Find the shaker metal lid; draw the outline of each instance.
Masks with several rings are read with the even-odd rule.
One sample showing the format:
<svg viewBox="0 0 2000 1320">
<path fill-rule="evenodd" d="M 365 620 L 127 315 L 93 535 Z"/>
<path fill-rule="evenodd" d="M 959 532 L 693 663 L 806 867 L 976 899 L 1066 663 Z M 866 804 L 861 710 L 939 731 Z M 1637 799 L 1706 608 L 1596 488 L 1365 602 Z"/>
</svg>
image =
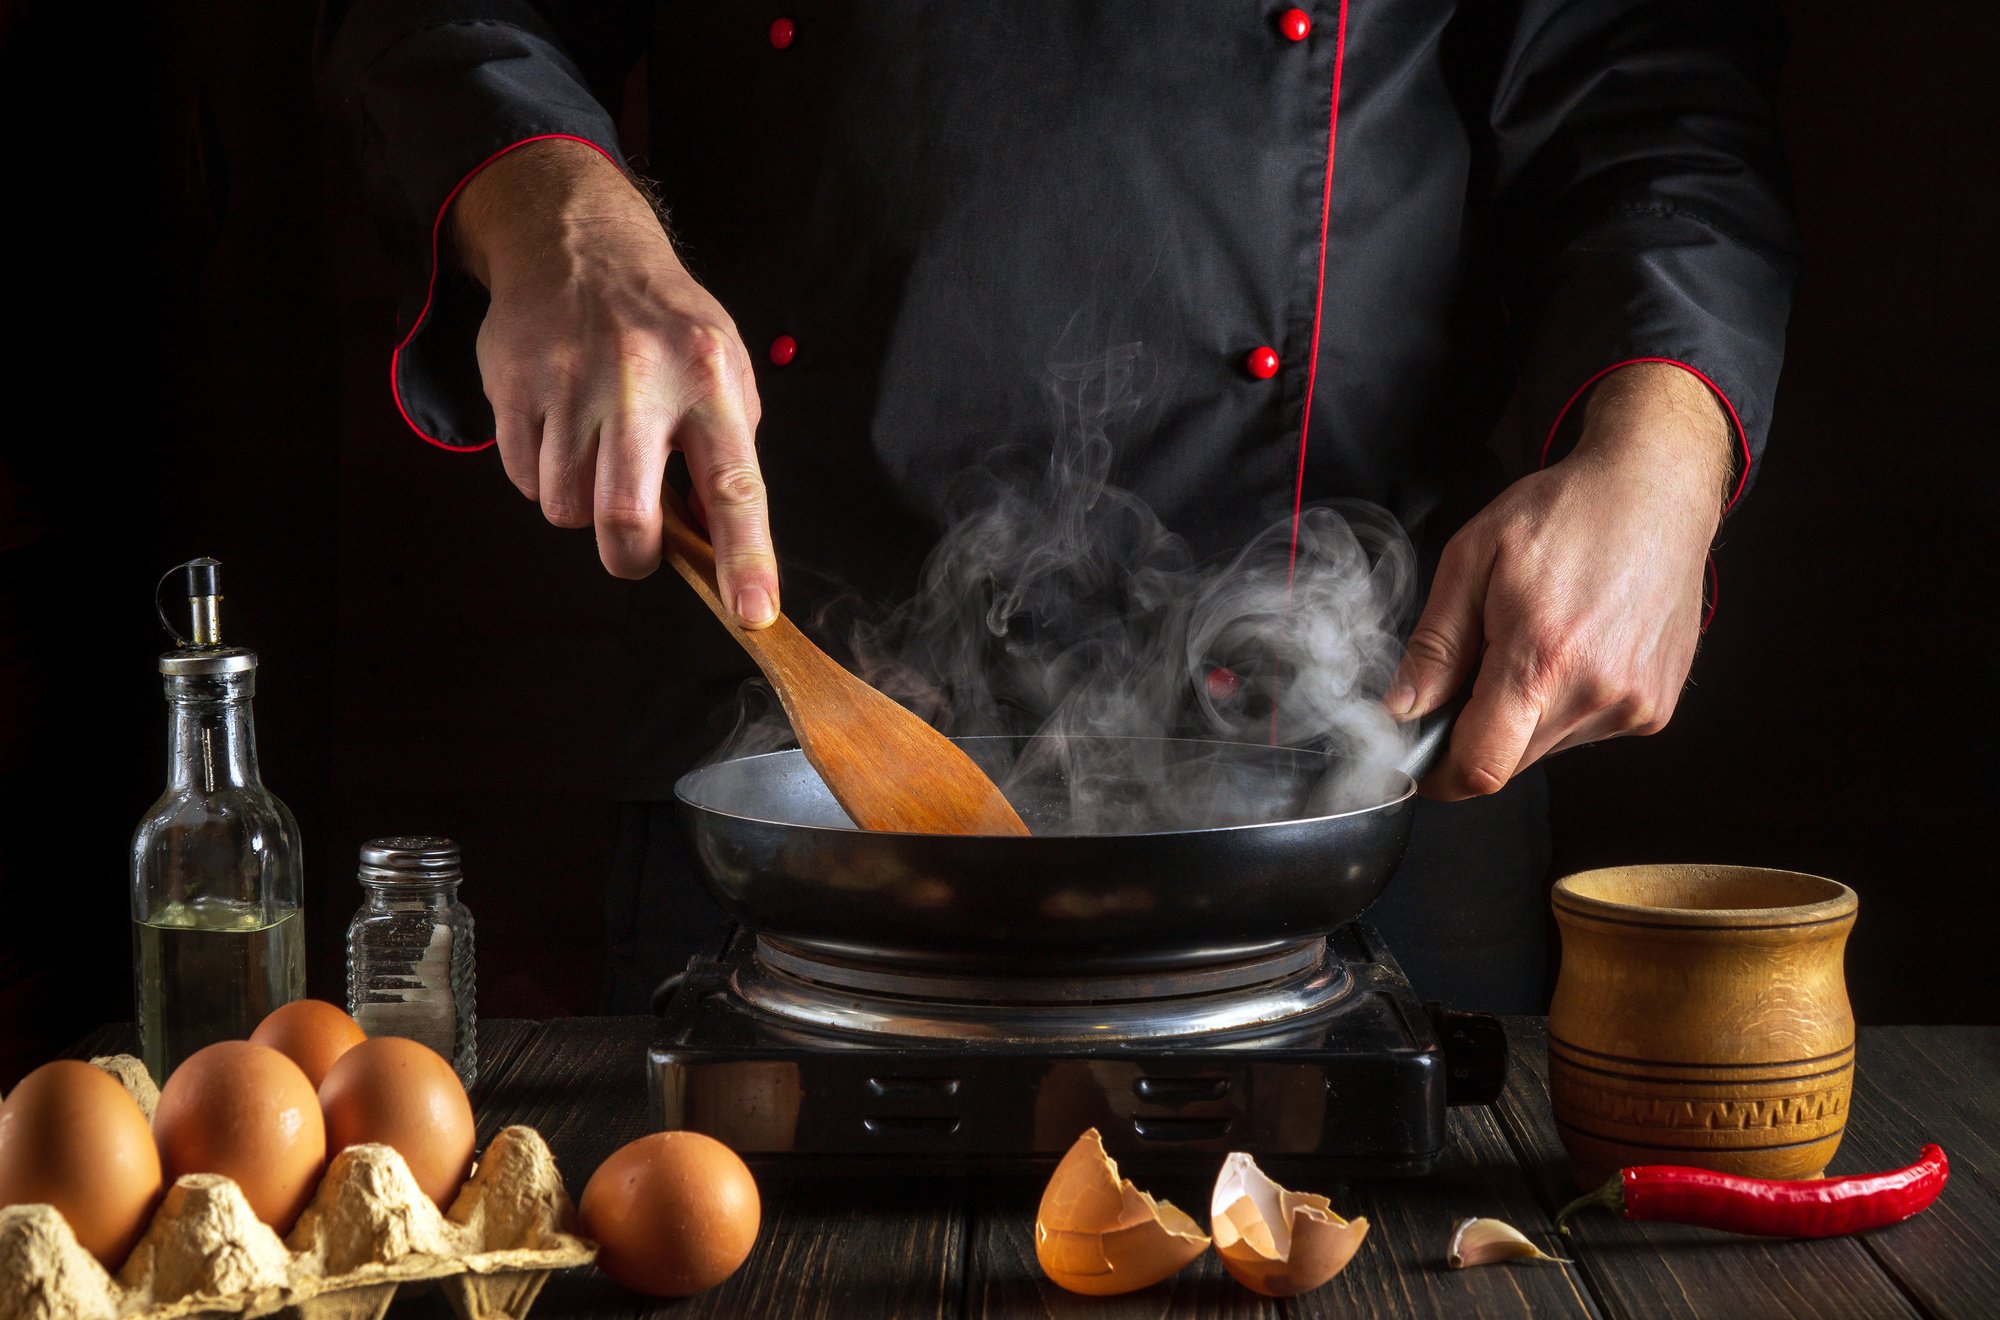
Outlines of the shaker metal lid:
<svg viewBox="0 0 2000 1320">
<path fill-rule="evenodd" d="M 159 673 L 169 676 L 198 676 L 236 674 L 255 670 L 259 664 L 256 652 L 242 648 L 186 648 L 162 654 L 159 659 Z"/>
<path fill-rule="evenodd" d="M 393 836 L 372 840 L 362 846 L 360 853 L 360 878 L 392 881 L 423 882 L 462 878 L 460 845 L 451 839 L 428 836 Z"/>
</svg>

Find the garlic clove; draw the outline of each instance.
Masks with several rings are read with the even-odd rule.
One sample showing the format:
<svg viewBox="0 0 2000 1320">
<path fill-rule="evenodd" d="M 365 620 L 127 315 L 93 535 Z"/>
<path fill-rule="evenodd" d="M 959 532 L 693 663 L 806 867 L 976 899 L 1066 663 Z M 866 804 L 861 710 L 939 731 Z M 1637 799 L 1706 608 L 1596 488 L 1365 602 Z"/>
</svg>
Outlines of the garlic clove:
<svg viewBox="0 0 2000 1320">
<path fill-rule="evenodd" d="M 1227 1156 L 1211 1198 L 1211 1227 L 1217 1252 L 1229 1273 L 1247 1288 L 1269 1297 L 1295 1296 L 1323 1286 L 1345 1268 L 1367 1235 L 1368 1220 L 1358 1217 L 1350 1222 L 1333 1212 L 1327 1197 L 1285 1189 L 1262 1172 L 1248 1153 L 1236 1152 Z"/>
<path fill-rule="evenodd" d="M 1450 1268 L 1458 1269 L 1519 1260 L 1564 1264 L 1574 1262 L 1545 1253 L 1523 1234 L 1505 1222 L 1489 1218 L 1465 1218 L 1455 1225 L 1448 1249 L 1447 1263 Z"/>
<path fill-rule="evenodd" d="M 1157 1200 L 1120 1177 L 1095 1128 L 1083 1132 L 1051 1176 L 1036 1216 L 1036 1259 L 1053 1282 L 1070 1291 L 1088 1295 L 1113 1295 L 1148 1287 L 1179 1271 L 1206 1249 L 1210 1240 L 1190 1217 L 1169 1202 Z"/>
</svg>

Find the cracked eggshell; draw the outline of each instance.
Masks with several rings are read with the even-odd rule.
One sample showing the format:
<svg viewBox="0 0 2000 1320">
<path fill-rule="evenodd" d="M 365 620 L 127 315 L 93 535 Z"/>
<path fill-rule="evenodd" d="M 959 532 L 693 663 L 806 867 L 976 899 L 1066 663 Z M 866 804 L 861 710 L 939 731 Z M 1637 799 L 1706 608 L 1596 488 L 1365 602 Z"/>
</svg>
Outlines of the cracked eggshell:
<svg viewBox="0 0 2000 1320">
<path fill-rule="evenodd" d="M 1346 1267 L 1367 1235 L 1368 1221 L 1360 1216 L 1350 1222 L 1333 1212 L 1327 1197 L 1285 1189 L 1262 1172 L 1249 1154 L 1238 1152 L 1229 1154 L 1217 1179 L 1211 1202 L 1211 1226 L 1216 1250 L 1228 1272 L 1248 1289 L 1269 1297 L 1295 1296 L 1326 1284 Z"/>
<path fill-rule="evenodd" d="M 1081 1134 L 1052 1174 L 1040 1204 L 1035 1227 L 1036 1258 L 1049 1278 L 1064 1289 L 1084 1295 L 1114 1295 L 1148 1287 L 1177 1273 L 1206 1249 L 1210 1240 L 1190 1217 L 1169 1202 L 1158 1201 L 1120 1176 L 1095 1127 Z"/>
</svg>

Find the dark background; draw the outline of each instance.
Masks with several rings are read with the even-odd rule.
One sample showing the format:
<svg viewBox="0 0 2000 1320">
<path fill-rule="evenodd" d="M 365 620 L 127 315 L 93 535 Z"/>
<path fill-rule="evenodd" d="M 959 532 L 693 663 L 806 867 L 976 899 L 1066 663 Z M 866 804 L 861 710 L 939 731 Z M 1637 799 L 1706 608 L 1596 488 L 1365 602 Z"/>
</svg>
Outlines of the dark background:
<svg viewBox="0 0 2000 1320">
<path fill-rule="evenodd" d="M 591 1011 L 601 978 L 601 878 L 607 859 L 611 674 L 627 597 L 598 567 L 588 535 L 554 531 L 506 484 L 495 456 L 451 457 L 414 439 L 392 409 L 385 372 L 395 327 L 387 273 L 346 162 L 322 145 L 308 86 L 310 7 L 224 0 L 145 7 L 142 18 L 18 0 L 0 6 L 0 100 L 15 131 L 9 169 L 15 335 L 0 483 L 0 897 L 0 1087 L 95 1022 L 130 1016 L 127 839 L 162 782 L 164 727 L 148 588 L 165 566 L 204 552 L 226 561 L 230 635 L 262 653 L 257 720 L 266 781 L 295 809 L 304 835 L 311 994 L 342 999 L 340 935 L 356 904 L 355 849 L 379 833 L 441 831 L 462 840 L 479 934 L 479 1010 L 490 1017 Z M 2000 9 L 1944 0 L 1899 5 L 1788 3 L 1795 38 L 1783 105 L 1809 259 L 1767 463 L 1754 496 L 1724 530 L 1721 605 L 1674 725 L 1658 738 L 1611 743 L 1554 762 L 1558 873 L 1616 861 L 1707 860 L 1791 867 L 1843 878 L 1863 896 L 1848 975 L 1865 1022 L 2000 1021 L 1988 824 L 1995 773 L 1995 397 L 2000 279 L 1991 230 L 2000 191 Z"/>
</svg>

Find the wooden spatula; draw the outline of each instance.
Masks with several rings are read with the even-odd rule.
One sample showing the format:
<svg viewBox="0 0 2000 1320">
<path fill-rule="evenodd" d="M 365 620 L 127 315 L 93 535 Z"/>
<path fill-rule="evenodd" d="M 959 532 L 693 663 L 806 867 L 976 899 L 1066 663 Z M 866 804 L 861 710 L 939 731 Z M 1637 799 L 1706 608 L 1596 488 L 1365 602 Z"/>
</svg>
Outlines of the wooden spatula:
<svg viewBox="0 0 2000 1320">
<path fill-rule="evenodd" d="M 764 630 L 744 630 L 719 597 L 713 547 L 693 524 L 679 496 L 669 489 L 666 494 L 664 555 L 759 666 L 777 694 L 804 753 L 854 823 L 866 830 L 942 834 L 1026 835 L 1030 832 L 996 786 L 963 751 L 911 712 L 846 671 L 809 640 L 782 613 Z"/>
</svg>

